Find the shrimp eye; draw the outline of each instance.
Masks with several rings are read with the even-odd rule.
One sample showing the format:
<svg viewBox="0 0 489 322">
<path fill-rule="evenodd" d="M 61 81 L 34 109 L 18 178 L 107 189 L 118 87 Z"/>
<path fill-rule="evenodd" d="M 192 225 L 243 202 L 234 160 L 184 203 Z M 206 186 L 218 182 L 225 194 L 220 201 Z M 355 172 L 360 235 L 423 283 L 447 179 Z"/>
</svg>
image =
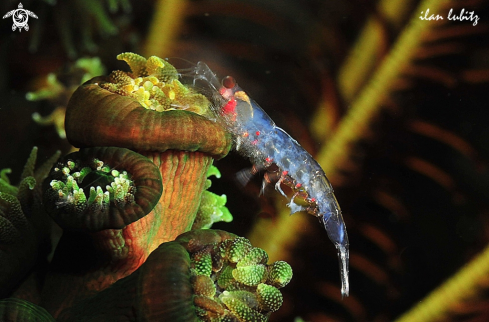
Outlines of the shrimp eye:
<svg viewBox="0 0 489 322">
<path fill-rule="evenodd" d="M 223 78 L 222 83 L 223 86 L 228 89 L 231 89 L 236 86 L 236 82 L 234 78 L 230 76 L 225 76 L 227 77 Z"/>
</svg>

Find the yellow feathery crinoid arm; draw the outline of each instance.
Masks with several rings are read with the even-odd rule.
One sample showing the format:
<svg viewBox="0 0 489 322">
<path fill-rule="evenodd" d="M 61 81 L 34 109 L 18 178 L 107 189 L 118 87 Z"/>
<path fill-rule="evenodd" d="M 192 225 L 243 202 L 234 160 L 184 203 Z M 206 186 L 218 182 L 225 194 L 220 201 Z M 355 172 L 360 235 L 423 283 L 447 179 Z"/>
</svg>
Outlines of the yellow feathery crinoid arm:
<svg viewBox="0 0 489 322">
<path fill-rule="evenodd" d="M 487 277 L 489 273 L 489 247 L 486 247 L 483 251 L 461 269 L 454 275 L 427 296 L 415 306 L 396 320 L 396 322 L 415 321 L 438 321 L 447 320 L 450 313 L 450 309 L 480 295 L 484 287 L 482 285 L 487 282 Z"/>
<path fill-rule="evenodd" d="M 129 66 L 131 70 L 134 77 L 145 76 L 147 76 L 146 64 L 147 62 L 146 58 L 137 54 L 129 52 L 125 52 L 127 53 L 122 53 L 117 56 L 117 59 L 125 61 Z"/>
</svg>

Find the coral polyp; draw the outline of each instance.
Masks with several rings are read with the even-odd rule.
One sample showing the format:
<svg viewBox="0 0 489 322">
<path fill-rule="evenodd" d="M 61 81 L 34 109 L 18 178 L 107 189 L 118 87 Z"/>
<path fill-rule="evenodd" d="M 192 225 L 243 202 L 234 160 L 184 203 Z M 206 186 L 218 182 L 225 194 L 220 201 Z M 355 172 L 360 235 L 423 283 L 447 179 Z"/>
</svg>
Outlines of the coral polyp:
<svg viewBox="0 0 489 322">
<path fill-rule="evenodd" d="M 56 72 L 52 72 L 39 80 L 42 84 L 35 91 L 26 93 L 26 99 L 32 101 L 38 101 L 45 100 L 55 108 L 49 115 L 43 116 L 37 112 L 33 113 L 32 117 L 35 122 L 43 126 L 54 125 L 57 132 L 60 138 L 66 138 L 64 123 L 66 111 L 66 107 L 71 96 L 78 86 L 84 83 L 94 77 L 105 73 L 105 68 L 98 56 L 93 58 L 81 58 L 72 63 L 68 64 L 60 70 Z"/>
<path fill-rule="evenodd" d="M 226 222 L 230 222 L 234 219 L 226 206 L 225 206 L 227 199 L 226 195 L 224 194 L 220 196 L 213 193 L 207 190 L 211 187 L 211 180 L 207 179 L 205 183 L 204 189 L 207 189 L 202 193 L 201 202 L 194 222 L 191 230 L 200 229 L 207 229 L 211 227 L 213 223 L 222 221 Z M 207 173 L 207 177 L 214 175 L 219 179 L 221 175 L 219 171 L 215 166 L 211 165 Z"/>
<path fill-rule="evenodd" d="M 60 153 L 56 153 L 42 165 L 35 170 L 37 154 L 37 146 L 32 151 L 21 175 L 20 182 L 17 186 L 12 185 L 7 175 L 12 170 L 8 169 L 0 169 L 0 286 L 0 299 L 10 294 L 15 289 L 22 290 L 23 286 L 19 286 L 29 274 L 36 275 L 36 265 L 49 249 L 48 242 L 51 231 L 49 219 L 42 209 L 40 181 L 41 183 L 47 175 L 50 167 L 54 164 Z M 0 312 L 0 320 L 9 319 Z M 4 309 L 5 302 L 0 302 L 0 311 Z M 32 294 L 40 291 L 36 289 L 27 291 Z"/>
<path fill-rule="evenodd" d="M 120 172 L 112 169 L 102 161 L 95 158 L 88 162 L 86 166 L 82 168 L 82 164 L 72 161 L 68 161 L 60 167 L 55 167 L 52 171 L 67 179 L 63 180 L 52 180 L 50 183 L 51 188 L 58 193 L 59 201 L 54 202 L 58 208 L 66 208 L 74 212 L 76 215 L 81 214 L 88 208 L 95 213 L 99 213 L 104 211 L 113 203 L 120 207 L 124 207 L 126 204 L 134 202 L 134 194 L 136 189 L 133 182 L 126 171 Z M 85 190 L 79 186 L 83 184 Z M 103 186 L 104 182 L 108 185 Z"/>
<path fill-rule="evenodd" d="M 274 265 L 266 265 L 268 256 L 262 249 L 252 247 L 247 239 L 219 230 L 206 229 L 191 231 L 181 235 L 174 241 L 161 244 L 134 273 L 118 281 L 108 288 L 64 310 L 58 317 L 57 321 L 104 321 L 116 317 L 124 317 L 116 320 L 143 321 L 222 322 L 267 321 L 271 313 L 279 309 L 282 303 L 282 295 L 279 288 L 269 283 L 269 273 Z M 233 269 L 244 264 L 255 267 L 264 266 L 264 271 L 257 275 L 250 271 L 247 276 L 261 281 L 257 285 L 251 286 L 245 285 L 233 277 Z M 233 250 L 240 249 L 244 256 L 237 263 L 229 261 L 233 254 Z M 289 265 L 288 273 L 282 277 L 289 282 L 293 274 Z"/>
<path fill-rule="evenodd" d="M 122 53 L 117 56 L 117 59 L 125 61 L 130 67 L 132 72 L 128 73 L 117 70 L 112 72 L 109 76 L 107 82 L 100 83 L 100 87 L 117 94 L 131 97 L 137 100 L 143 107 L 160 112 L 175 109 L 187 110 L 202 115 L 210 114 L 209 107 L 210 103 L 204 95 L 194 92 L 192 89 L 185 86 L 178 80 L 179 75 L 176 69 L 168 62 L 156 56 L 152 56 L 147 59 L 134 53 Z"/>
<path fill-rule="evenodd" d="M 284 262 L 267 265 L 268 255 L 263 249 L 252 246 L 248 240 L 242 237 L 237 237 L 203 249 L 191 254 L 191 270 L 193 277 L 193 292 L 202 297 L 196 297 L 194 303 L 197 308 L 196 312 L 201 321 L 266 321 L 269 314 L 279 309 L 282 303 L 282 295 L 278 289 L 286 285 L 292 277 L 292 270 L 288 264 Z M 281 283 L 276 283 L 277 276 L 280 276 Z M 277 266 L 282 268 L 277 270 Z"/>
<path fill-rule="evenodd" d="M 122 228 L 126 225 L 144 216 L 151 211 L 158 201 L 162 191 L 161 176 L 157 167 L 149 160 L 143 156 L 129 150 L 121 148 L 94 148 L 90 149 L 84 149 L 66 156 L 52 169 L 50 176 L 44 185 L 44 195 L 45 205 L 48 211 L 63 228 L 87 229 L 93 231 L 110 228 Z"/>
</svg>

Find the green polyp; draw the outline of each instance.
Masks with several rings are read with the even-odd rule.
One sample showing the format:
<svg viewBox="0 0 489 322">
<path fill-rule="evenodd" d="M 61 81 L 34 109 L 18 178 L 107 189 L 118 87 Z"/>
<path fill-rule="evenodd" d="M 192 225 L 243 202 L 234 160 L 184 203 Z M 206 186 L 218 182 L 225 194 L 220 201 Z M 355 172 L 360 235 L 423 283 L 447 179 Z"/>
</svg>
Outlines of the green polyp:
<svg viewBox="0 0 489 322">
<path fill-rule="evenodd" d="M 228 308 L 234 315 L 238 317 L 239 321 L 248 322 L 252 322 L 265 321 L 268 319 L 264 315 L 251 308 L 243 301 L 237 298 L 230 292 L 224 291 L 219 298 Z"/>
<path fill-rule="evenodd" d="M 209 229 L 216 222 L 231 222 L 233 218 L 227 207 L 225 205 L 227 201 L 226 195 L 220 196 L 208 191 L 204 191 L 201 198 L 201 201 L 194 225 L 194 228 Z"/>
<path fill-rule="evenodd" d="M 237 268 L 249 266 L 259 264 L 266 264 L 268 261 L 268 255 L 263 249 L 256 247 L 254 247 L 251 251 L 246 254 L 244 258 L 239 261 L 236 266 Z"/>
<path fill-rule="evenodd" d="M 114 183 L 114 178 L 112 175 L 102 171 L 96 170 L 97 171 L 92 171 L 81 178 L 83 179 L 79 179 L 76 181 L 80 182 L 80 187 L 84 189 L 88 190 L 92 187 L 98 187 L 96 186 L 105 187 L 108 185 L 111 185 L 111 183 Z"/>
<path fill-rule="evenodd" d="M 18 188 L 10 184 L 10 181 L 7 175 L 9 173 L 11 173 L 11 169 L 2 169 L 0 172 L 0 192 L 7 193 L 13 195 L 17 195 L 18 191 Z"/>
<path fill-rule="evenodd" d="M 235 263 L 236 263 L 244 257 L 253 247 L 249 241 L 245 238 L 241 237 L 237 237 L 233 242 L 229 248 L 227 252 L 227 257 L 230 262 Z"/>
<path fill-rule="evenodd" d="M 27 225 L 27 221 L 23 213 L 21 205 L 19 201 L 15 196 L 5 193 L 0 193 L 0 214 L 8 220 L 17 228 L 23 227 Z"/>
<path fill-rule="evenodd" d="M 245 285 L 250 286 L 256 286 L 263 281 L 265 277 L 266 269 L 264 265 L 250 265 L 252 266 L 241 267 L 237 267 L 232 273 L 233 277 L 239 282 Z"/>
<path fill-rule="evenodd" d="M 75 168 L 76 164 L 76 163 L 70 160 L 71 161 L 67 161 L 67 163 L 66 163 L 69 169 L 72 170 Z"/>
<path fill-rule="evenodd" d="M 54 169 L 60 179 L 51 181 L 50 185 L 54 193 L 57 192 L 58 196 L 56 203 L 59 209 L 65 207 L 69 210 L 72 210 L 76 213 L 82 213 L 87 208 L 97 212 L 104 211 L 112 202 L 119 207 L 123 207 L 126 203 L 130 203 L 134 202 L 134 185 L 127 172 L 125 171 L 112 170 L 110 166 L 102 161 L 94 158 L 87 166 L 78 165 L 76 161 L 69 160 L 63 165 L 59 166 Z"/>
<path fill-rule="evenodd" d="M 210 254 L 206 252 L 202 252 L 204 253 L 195 253 L 192 259 L 192 266 L 194 269 L 197 275 L 201 275 L 210 276 L 212 272 L 212 259 Z"/>
<path fill-rule="evenodd" d="M 85 167 L 80 170 L 80 171 L 74 173 L 73 176 L 73 177 L 77 179 L 78 182 L 83 182 L 84 178 L 90 173 L 92 172 L 91 168 L 87 167 Z"/>
<path fill-rule="evenodd" d="M 224 194 L 220 196 L 209 191 L 207 191 L 211 186 L 212 184 L 211 180 L 207 179 L 204 185 L 204 191 L 201 197 L 201 202 L 192 229 L 210 229 L 215 222 L 230 222 L 234 219 L 226 206 L 227 198 Z M 211 165 L 207 172 L 207 178 L 214 175 L 219 179 L 221 175 L 217 167 Z"/>
<path fill-rule="evenodd" d="M 274 263 L 269 267 L 267 282 L 272 285 L 278 287 L 283 287 L 289 283 L 291 279 L 293 274 L 292 269 L 289 264 L 283 261 L 278 261 Z"/>
<path fill-rule="evenodd" d="M 200 275 L 199 275 L 194 278 L 193 285 L 194 292 L 196 295 L 200 295 L 212 298 L 215 296 L 216 292 L 216 287 L 213 280 L 208 276 Z"/>
<path fill-rule="evenodd" d="M 214 175 L 217 179 L 221 178 L 221 174 L 217 167 L 216 167 L 213 165 L 211 165 L 208 170 L 207 173 L 207 178 L 208 178 Z"/>
<path fill-rule="evenodd" d="M 63 92 L 64 88 L 63 84 L 58 80 L 56 74 L 51 73 L 46 76 L 46 86 L 34 92 L 28 92 L 26 95 L 26 99 L 30 101 L 35 101 L 47 99 L 52 99 L 57 97 Z"/>
<path fill-rule="evenodd" d="M 274 312 L 279 309 L 283 302 L 283 298 L 281 292 L 276 288 L 270 285 L 264 284 L 262 283 L 257 286 L 256 292 L 257 294 L 257 298 L 261 308 L 268 311 Z"/>
<path fill-rule="evenodd" d="M 87 199 L 83 190 L 83 189 L 78 190 L 80 191 L 74 191 L 73 196 L 73 202 L 76 208 L 79 210 L 83 211 L 85 207 L 87 200 Z"/>
<path fill-rule="evenodd" d="M 66 190 L 69 191 L 75 190 L 79 190 L 79 188 L 77 184 L 74 180 L 72 176 L 67 176 L 67 178 L 65 186 Z"/>
<path fill-rule="evenodd" d="M 34 170 L 36 162 L 37 156 L 37 152 L 38 148 L 37 147 L 33 147 L 26 163 L 24 167 L 23 171 L 21 175 L 21 181 L 28 177 L 30 177 L 34 176 Z"/>
<path fill-rule="evenodd" d="M 221 271 L 217 281 L 218 286 L 222 289 L 226 289 L 227 288 L 235 281 L 233 276 L 233 272 L 234 268 L 230 266 L 225 266 Z"/>
<path fill-rule="evenodd" d="M 51 186 L 53 190 L 59 191 L 61 190 L 62 192 L 66 185 L 62 182 L 57 180 L 54 180 L 50 182 L 50 186 Z"/>
<path fill-rule="evenodd" d="M 0 181 L 3 181 L 7 183 L 8 184 L 10 184 L 10 181 L 7 175 L 13 171 L 9 168 L 5 168 L 5 169 L 0 170 Z"/>
<path fill-rule="evenodd" d="M 78 59 L 75 63 L 75 67 L 83 70 L 87 72 L 83 75 L 83 76 L 80 82 L 82 84 L 84 83 L 95 76 L 100 75 L 104 75 L 105 73 L 105 68 L 101 61 L 99 57 L 94 57 L 92 58 L 82 58 Z"/>
</svg>

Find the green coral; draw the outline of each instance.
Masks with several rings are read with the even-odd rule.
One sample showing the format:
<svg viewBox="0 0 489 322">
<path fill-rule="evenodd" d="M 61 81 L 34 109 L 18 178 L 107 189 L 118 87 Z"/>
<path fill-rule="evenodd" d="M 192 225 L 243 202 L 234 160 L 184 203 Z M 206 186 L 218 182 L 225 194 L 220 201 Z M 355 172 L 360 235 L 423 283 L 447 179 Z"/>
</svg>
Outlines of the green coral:
<svg viewBox="0 0 489 322">
<path fill-rule="evenodd" d="M 192 284 L 195 296 L 194 301 L 196 312 L 201 321 L 267 321 L 270 313 L 279 309 L 283 301 L 282 295 L 278 288 L 285 286 L 292 277 L 292 272 L 290 266 L 284 262 L 278 262 L 268 265 L 268 256 L 264 250 L 253 247 L 249 241 L 241 236 L 217 244 L 212 247 L 207 247 L 191 255 L 191 270 L 194 276 Z"/>
<path fill-rule="evenodd" d="M 59 152 L 54 155 L 42 166 L 36 171 L 34 171 L 37 157 L 37 147 L 34 147 L 31 152 L 21 176 L 20 182 L 17 187 L 11 184 L 7 174 L 12 172 L 9 168 L 0 170 L 0 242 L 7 244 L 15 242 L 20 236 L 20 231 L 24 230 L 28 224 L 28 218 L 31 217 L 33 212 L 38 210 L 40 206 L 39 192 L 34 190 L 40 185 L 36 184 L 41 181 L 47 176 L 48 170 L 59 156 Z"/>
<path fill-rule="evenodd" d="M 224 194 L 220 196 L 213 193 L 207 190 L 205 190 L 202 195 L 200 205 L 192 229 L 209 229 L 216 222 L 230 222 L 234 219 L 226 206 L 227 198 Z M 207 173 L 207 178 L 214 175 L 217 179 L 221 177 L 219 170 L 214 166 L 212 164 Z M 207 179 L 205 184 L 204 189 L 209 189 L 211 185 L 211 180 Z"/>
<path fill-rule="evenodd" d="M 95 76 L 103 75 L 105 72 L 105 68 L 99 57 L 87 57 L 85 58 L 80 58 L 67 68 L 67 71 L 60 75 L 60 73 L 49 73 L 46 77 L 44 86 L 36 91 L 26 93 L 26 99 L 32 101 L 56 99 L 66 91 L 73 92 L 77 87 Z M 60 80 L 59 75 L 63 78 L 66 76 L 71 76 L 68 82 L 65 83 Z"/>
<path fill-rule="evenodd" d="M 210 254 L 206 252 L 200 252 L 202 253 L 197 253 L 193 255 L 192 261 L 195 268 L 195 273 L 198 275 L 210 275 L 212 272 L 212 259 Z"/>
<path fill-rule="evenodd" d="M 6 168 L 8 169 L 2 169 L 0 172 L 0 192 L 7 193 L 13 195 L 17 195 L 18 189 L 17 187 L 10 184 L 10 181 L 7 175 L 7 174 L 11 173 L 11 169 Z"/>
<path fill-rule="evenodd" d="M 63 84 L 59 81 L 55 73 L 49 73 L 46 77 L 45 86 L 34 92 L 30 92 L 26 93 L 26 99 L 30 101 L 35 101 L 47 99 L 52 99 L 57 97 L 63 92 L 64 88 Z"/>
<path fill-rule="evenodd" d="M 209 276 L 201 275 L 196 276 L 193 283 L 193 289 L 195 294 L 203 296 L 212 298 L 216 293 L 216 286 L 213 281 L 210 277 L 210 273 Z"/>
<path fill-rule="evenodd" d="M 247 253 L 251 251 L 253 247 L 250 242 L 246 238 L 242 237 L 237 237 L 234 241 L 229 247 L 226 253 L 226 255 L 229 261 L 233 263 L 236 263 L 246 256 Z"/>
<path fill-rule="evenodd" d="M 219 298 L 240 321 L 247 322 L 252 322 L 267 321 L 266 316 L 260 313 L 254 309 L 246 302 L 242 300 L 242 294 L 235 292 L 229 292 L 225 291 Z"/>
<path fill-rule="evenodd" d="M 245 256 L 237 265 L 238 269 L 240 267 L 244 267 L 252 265 L 261 264 L 266 264 L 268 261 L 268 254 L 262 249 L 257 247 L 253 247 Z"/>
<path fill-rule="evenodd" d="M 240 255 L 236 256 L 236 249 L 232 248 L 229 250 L 233 252 L 233 261 L 237 257 L 241 257 L 242 252 L 247 254 L 239 260 L 236 265 L 236 269 L 232 273 L 234 278 L 239 282 L 245 285 L 252 286 L 256 286 L 263 281 L 266 277 L 266 269 L 265 265 L 268 261 L 268 256 L 263 249 L 254 247 L 246 253 L 249 248 L 247 244 L 243 242 L 239 242 L 239 250 Z"/>
<path fill-rule="evenodd" d="M 129 66 L 132 72 L 128 73 L 117 71 L 112 72 L 109 76 L 107 82 L 99 84 L 101 87 L 111 92 L 124 96 L 128 96 L 134 98 L 145 108 L 160 112 L 168 110 L 180 109 L 190 111 L 202 115 L 211 115 L 210 107 L 210 103 L 204 95 L 200 94 L 180 83 L 178 71 L 167 61 L 153 55 L 147 59 L 135 53 L 126 52 L 118 55 L 117 59 L 125 61 Z"/>
<path fill-rule="evenodd" d="M 105 68 L 101 61 L 97 56 L 92 58 L 80 58 L 62 70 L 62 72 L 50 73 L 46 76 L 43 86 L 37 90 L 26 94 L 26 99 L 32 101 L 47 100 L 56 108 L 52 113 L 46 116 L 42 116 L 37 112 L 32 114 L 33 120 L 37 123 L 44 126 L 49 125 L 54 125 L 58 133 L 61 138 L 66 138 L 64 123 L 66 108 L 69 99 L 78 86 L 84 83 L 88 80 L 96 76 L 105 74 Z"/>
<path fill-rule="evenodd" d="M 102 63 L 99 57 L 87 57 L 85 58 L 81 58 L 75 61 L 74 66 L 74 70 L 79 70 L 83 71 L 82 78 L 81 76 L 80 84 L 82 84 L 94 77 L 105 74 L 105 67 Z"/>
<path fill-rule="evenodd" d="M 252 265 L 243 267 L 236 268 L 233 272 L 233 277 L 239 282 L 245 285 L 252 286 L 256 286 L 264 279 L 266 270 L 264 265 Z"/>
<path fill-rule="evenodd" d="M 90 163 L 84 164 L 77 160 L 70 160 L 63 164 L 59 163 L 54 169 L 53 175 L 58 178 L 50 182 L 50 189 L 46 192 L 56 204 L 58 208 L 62 208 L 71 213 L 80 215 L 84 213 L 87 209 L 95 213 L 107 211 L 110 204 L 115 204 L 118 208 L 122 208 L 127 204 L 134 203 L 135 186 L 129 175 L 125 170 L 121 172 L 113 169 L 102 161 L 97 159 L 93 159 Z"/>
<path fill-rule="evenodd" d="M 267 283 L 280 288 L 283 287 L 289 283 L 292 277 L 292 269 L 288 263 L 284 261 L 277 261 L 268 267 L 268 276 Z"/>
<path fill-rule="evenodd" d="M 260 304 L 263 310 L 267 310 L 273 312 L 279 309 L 283 302 L 283 298 L 281 293 L 278 289 L 273 286 L 261 283 L 257 287 L 257 297 Z"/>
<path fill-rule="evenodd" d="M 225 289 L 231 286 L 235 281 L 233 274 L 234 268 L 230 266 L 225 266 L 221 271 L 221 272 L 217 280 L 217 283 L 220 288 Z"/>
</svg>

